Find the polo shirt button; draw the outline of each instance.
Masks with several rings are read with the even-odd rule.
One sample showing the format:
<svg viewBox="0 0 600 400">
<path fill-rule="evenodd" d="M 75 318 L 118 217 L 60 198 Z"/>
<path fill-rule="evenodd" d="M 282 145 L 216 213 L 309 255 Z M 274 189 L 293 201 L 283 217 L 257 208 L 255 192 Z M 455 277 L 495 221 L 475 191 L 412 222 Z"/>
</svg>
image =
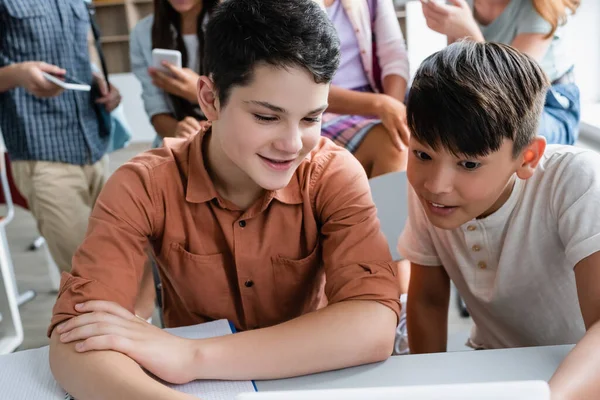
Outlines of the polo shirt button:
<svg viewBox="0 0 600 400">
<path fill-rule="evenodd" d="M 485 262 L 481 261 L 478 263 L 478 267 L 481 269 L 485 269 L 487 268 L 487 264 Z"/>
<path fill-rule="evenodd" d="M 469 225 L 467 228 L 468 231 L 472 231 L 471 232 L 476 230 L 478 228 L 474 225 Z"/>
<path fill-rule="evenodd" d="M 245 220 L 241 220 L 240 222 L 239 220 L 239 226 L 243 228 L 246 226 L 246 222 Z"/>
<path fill-rule="evenodd" d="M 482 248 L 478 245 L 473 245 L 472 248 L 473 251 L 476 252 L 480 251 L 481 249 Z"/>
<path fill-rule="evenodd" d="M 248 279 L 245 283 L 245 286 L 249 288 L 253 286 L 254 284 L 254 282 L 253 281 L 249 279 L 249 281 Z"/>
</svg>

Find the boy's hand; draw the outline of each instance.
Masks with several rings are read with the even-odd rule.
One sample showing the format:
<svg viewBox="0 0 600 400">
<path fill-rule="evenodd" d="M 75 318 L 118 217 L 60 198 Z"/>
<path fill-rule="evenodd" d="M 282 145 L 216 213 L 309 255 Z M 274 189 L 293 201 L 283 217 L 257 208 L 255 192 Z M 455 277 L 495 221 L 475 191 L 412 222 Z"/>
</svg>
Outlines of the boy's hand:
<svg viewBox="0 0 600 400">
<path fill-rule="evenodd" d="M 119 91 L 111 83 L 110 87 L 110 91 L 107 86 L 106 81 L 102 75 L 97 73 L 93 73 L 94 80 L 98 85 L 100 92 L 102 96 L 96 100 L 96 103 L 104 104 L 107 112 L 112 112 L 120 103 L 122 98 Z"/>
<path fill-rule="evenodd" d="M 470 37 L 476 41 L 484 41 L 483 36 L 473 16 L 473 12 L 465 0 L 450 0 L 451 4 L 447 4 L 433 0 L 421 0 L 423 12 L 428 26 L 431 29 L 447 36 L 453 41 L 466 37 Z"/>
<path fill-rule="evenodd" d="M 163 64 L 169 71 L 169 73 L 165 73 L 155 68 L 148 68 L 148 72 L 153 80 L 153 84 L 166 92 L 183 98 L 194 104 L 198 104 L 197 93 L 197 84 L 200 76 L 195 72 L 188 68 L 179 68 L 167 62 L 163 62 Z"/>
<path fill-rule="evenodd" d="M 54 97 L 60 95 L 64 90 L 64 89 L 48 80 L 43 76 L 42 71 L 60 78 L 66 73 L 66 70 L 54 65 L 48 64 L 44 62 L 22 62 L 24 63 L 15 64 L 16 72 L 16 78 L 18 85 L 22 87 L 27 91 L 36 97 L 45 98 Z"/>
<path fill-rule="evenodd" d="M 380 102 L 377 108 L 378 110 L 378 115 L 387 131 L 391 136 L 393 142 L 399 150 L 402 150 L 409 145 L 410 133 L 407 123 L 406 108 L 404 104 L 396 99 L 383 93 L 380 97 Z"/>
<path fill-rule="evenodd" d="M 116 303 L 103 301 L 90 301 L 75 306 L 76 311 L 85 313 L 59 325 L 56 329 L 62 343 L 78 342 L 75 346 L 76 352 L 85 352 L 97 350 L 110 350 L 119 352 L 131 358 L 144 368 L 165 381 L 177 384 L 183 384 L 195 379 L 193 365 L 195 354 L 193 340 L 181 338 L 170 334 L 138 317 Z"/>
</svg>

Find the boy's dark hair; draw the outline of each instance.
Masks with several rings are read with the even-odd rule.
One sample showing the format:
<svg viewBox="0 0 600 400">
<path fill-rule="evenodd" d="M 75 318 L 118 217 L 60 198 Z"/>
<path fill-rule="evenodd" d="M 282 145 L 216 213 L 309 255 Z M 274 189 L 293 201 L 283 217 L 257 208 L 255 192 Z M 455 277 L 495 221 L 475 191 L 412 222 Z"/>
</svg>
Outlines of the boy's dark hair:
<svg viewBox="0 0 600 400">
<path fill-rule="evenodd" d="M 440 146 L 456 155 L 478 157 L 487 155 L 498 150 L 505 139 L 513 140 L 513 157 L 533 140 L 537 133 L 538 124 L 544 104 L 549 81 L 537 62 L 528 56 L 509 46 L 497 43 L 482 43 L 465 40 L 453 44 L 427 58 L 418 69 L 408 97 L 407 106 L 408 124 L 414 139 L 436 150 Z"/>
<path fill-rule="evenodd" d="M 226 104 L 232 87 L 238 85 L 247 85 L 251 81 L 254 68 L 258 63 L 264 63 L 283 68 L 290 67 L 299 67 L 304 68 L 311 73 L 316 83 L 330 83 L 339 64 L 339 40 L 335 29 L 324 12 L 314 0 L 225 0 L 215 10 L 207 26 L 205 38 L 204 72 L 213 79 L 222 107 Z"/>
</svg>

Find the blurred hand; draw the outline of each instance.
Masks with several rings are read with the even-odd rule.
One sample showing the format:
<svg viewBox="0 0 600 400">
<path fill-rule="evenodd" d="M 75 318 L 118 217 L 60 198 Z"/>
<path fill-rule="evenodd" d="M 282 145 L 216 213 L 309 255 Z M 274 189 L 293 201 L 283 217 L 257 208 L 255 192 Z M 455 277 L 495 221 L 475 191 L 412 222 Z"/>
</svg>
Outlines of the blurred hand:
<svg viewBox="0 0 600 400">
<path fill-rule="evenodd" d="M 197 93 L 197 84 L 200 76 L 194 71 L 188 68 L 179 68 L 167 62 L 162 63 L 169 71 L 169 73 L 165 73 L 155 68 L 150 67 L 148 71 L 153 80 L 153 84 L 163 90 L 170 94 L 178 96 L 183 98 L 194 104 L 198 104 Z"/>
<path fill-rule="evenodd" d="M 139 365 L 165 381 L 177 384 L 186 383 L 195 379 L 194 372 L 195 351 L 196 340 L 184 339 L 168 333 L 131 313 L 117 303 L 102 301 L 90 301 L 75 306 L 76 310 L 83 313 L 58 326 L 56 329 L 62 343 L 78 342 L 75 346 L 75 350 L 81 353 L 91 351 L 112 350 L 126 355 L 138 363 Z"/>
<path fill-rule="evenodd" d="M 209 128 L 211 124 L 209 121 L 200 121 L 192 117 L 187 117 L 178 122 L 175 134 L 175 137 L 182 138 L 188 138 L 194 135 L 200 131 L 203 131 Z"/>
<path fill-rule="evenodd" d="M 107 86 L 106 81 L 103 75 L 98 73 L 93 73 L 94 80 L 98 85 L 101 95 L 101 97 L 96 100 L 96 103 L 104 104 L 107 112 L 113 111 L 120 103 L 122 98 L 119 91 L 111 83 L 110 87 L 110 91 Z"/>
<path fill-rule="evenodd" d="M 391 136 L 392 142 L 397 146 L 398 150 L 402 150 L 409 145 L 410 133 L 407 123 L 406 108 L 404 104 L 398 100 L 388 95 L 381 94 L 378 109 L 378 115 L 387 131 Z"/>
<path fill-rule="evenodd" d="M 473 11 L 465 0 L 450 0 L 450 4 L 446 4 L 445 1 L 427 0 L 421 0 L 423 12 L 428 26 L 431 29 L 447 36 L 453 41 L 466 37 L 470 37 L 474 40 L 479 41 L 484 41 L 483 36 L 473 16 Z"/>
<path fill-rule="evenodd" d="M 60 95 L 64 90 L 64 89 L 48 80 L 43 76 L 42 71 L 53 75 L 60 79 L 65 75 L 66 71 L 60 67 L 42 62 L 34 62 L 25 62 L 17 64 L 16 71 L 17 71 L 16 78 L 18 85 L 22 87 L 28 92 L 37 97 L 44 98 L 54 97 Z"/>
</svg>

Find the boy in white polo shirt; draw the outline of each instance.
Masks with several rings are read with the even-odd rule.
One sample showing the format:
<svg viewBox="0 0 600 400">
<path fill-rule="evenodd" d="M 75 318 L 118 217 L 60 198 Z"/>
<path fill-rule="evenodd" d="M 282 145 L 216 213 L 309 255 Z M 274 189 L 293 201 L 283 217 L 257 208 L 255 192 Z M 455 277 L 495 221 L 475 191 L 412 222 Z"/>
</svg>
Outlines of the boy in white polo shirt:
<svg viewBox="0 0 600 400">
<path fill-rule="evenodd" d="M 446 351 L 450 280 L 454 283 L 465 302 L 475 323 L 468 344 L 477 349 L 483 349 L 578 343 L 550 380 L 553 398 L 600 398 L 600 155 L 592 151 L 558 145 L 547 146 L 543 138 L 535 136 L 549 82 L 534 60 L 512 48 L 501 44 L 464 41 L 452 45 L 424 61 L 416 75 L 407 103 L 408 121 L 412 134 L 407 174 L 412 188 L 409 198 L 409 219 L 399 242 L 399 252 L 412 262 L 407 311 L 408 337 L 412 354 Z"/>
</svg>

